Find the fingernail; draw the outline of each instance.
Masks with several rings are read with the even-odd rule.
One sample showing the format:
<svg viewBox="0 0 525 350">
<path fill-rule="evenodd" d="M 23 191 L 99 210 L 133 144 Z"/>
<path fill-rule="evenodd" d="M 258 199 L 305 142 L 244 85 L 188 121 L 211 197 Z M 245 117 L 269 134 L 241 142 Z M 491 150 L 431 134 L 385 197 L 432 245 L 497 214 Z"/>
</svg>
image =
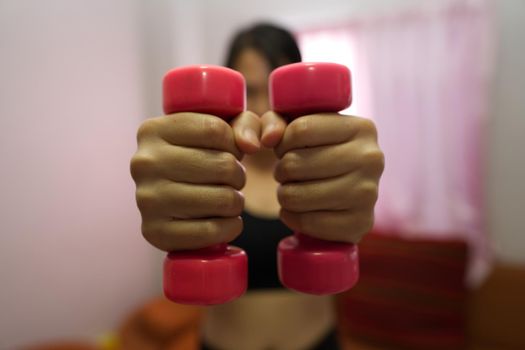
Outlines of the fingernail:
<svg viewBox="0 0 525 350">
<path fill-rule="evenodd" d="M 253 130 L 248 128 L 244 130 L 243 133 L 244 138 L 248 140 L 251 144 L 257 147 L 260 147 L 260 143 L 257 136 Z"/>
<path fill-rule="evenodd" d="M 262 137 L 264 137 L 266 136 L 274 130 L 276 129 L 277 125 L 274 123 L 270 123 L 272 124 L 267 125 L 264 130 L 263 133 Z"/>
</svg>

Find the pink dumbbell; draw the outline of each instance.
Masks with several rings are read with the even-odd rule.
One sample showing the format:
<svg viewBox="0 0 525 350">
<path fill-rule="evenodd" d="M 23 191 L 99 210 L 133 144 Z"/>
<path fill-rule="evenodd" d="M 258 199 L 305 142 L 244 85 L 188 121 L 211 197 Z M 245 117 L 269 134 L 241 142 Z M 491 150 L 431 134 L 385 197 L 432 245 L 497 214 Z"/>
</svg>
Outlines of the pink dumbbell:
<svg viewBox="0 0 525 350">
<path fill-rule="evenodd" d="M 164 262 L 163 284 L 166 297 L 175 302 L 187 304 L 210 305 L 224 303 L 239 297 L 245 292 L 247 284 L 247 257 L 243 250 L 223 243 L 211 247 L 190 251 L 179 251 L 169 253 Z M 245 110 L 245 82 L 241 74 L 230 69 L 216 66 L 190 66 L 171 70 L 165 76 L 163 82 L 163 107 L 166 114 L 181 112 L 196 112 L 214 115 L 228 121 Z"/>
<path fill-rule="evenodd" d="M 327 241 L 318 239 L 296 232 L 293 236 L 287 237 L 280 242 L 278 249 L 278 267 L 280 280 L 287 288 L 306 293 L 320 295 L 339 293 L 351 288 L 357 281 L 359 277 L 358 254 L 357 246 L 351 244 Z M 270 98 L 272 109 L 289 120 L 309 114 L 327 112 L 338 112 L 350 106 L 352 100 L 350 71 L 345 66 L 331 63 L 297 63 L 281 67 L 273 71 L 270 77 Z"/>
</svg>

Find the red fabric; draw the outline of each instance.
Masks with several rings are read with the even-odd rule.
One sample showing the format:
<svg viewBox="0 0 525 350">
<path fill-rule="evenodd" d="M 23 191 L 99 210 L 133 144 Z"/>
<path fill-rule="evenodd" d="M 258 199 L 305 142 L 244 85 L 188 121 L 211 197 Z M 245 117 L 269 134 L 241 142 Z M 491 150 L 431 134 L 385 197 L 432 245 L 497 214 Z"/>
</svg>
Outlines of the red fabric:
<svg viewBox="0 0 525 350">
<path fill-rule="evenodd" d="M 457 241 L 441 241 L 421 240 L 413 241 L 375 233 L 367 236 L 360 245 L 361 276 L 357 287 L 339 297 L 343 331 L 350 335 L 392 348 L 413 349 L 463 349 L 466 342 L 465 318 L 466 300 L 465 274 L 467 258 L 467 246 L 465 242 Z"/>
</svg>

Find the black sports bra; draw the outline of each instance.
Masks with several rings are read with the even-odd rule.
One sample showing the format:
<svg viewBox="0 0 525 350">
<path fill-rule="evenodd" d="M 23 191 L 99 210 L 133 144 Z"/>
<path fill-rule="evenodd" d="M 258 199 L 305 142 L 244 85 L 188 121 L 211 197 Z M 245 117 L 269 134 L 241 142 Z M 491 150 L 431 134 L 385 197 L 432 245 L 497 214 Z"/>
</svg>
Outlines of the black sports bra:
<svg viewBox="0 0 525 350">
<path fill-rule="evenodd" d="M 242 216 L 244 224 L 244 230 L 231 244 L 243 248 L 248 256 L 248 290 L 261 289 L 283 288 L 278 278 L 277 267 L 277 246 L 280 240 L 293 232 L 278 219 L 267 219 L 254 216 L 246 212 L 242 212 Z"/>
</svg>

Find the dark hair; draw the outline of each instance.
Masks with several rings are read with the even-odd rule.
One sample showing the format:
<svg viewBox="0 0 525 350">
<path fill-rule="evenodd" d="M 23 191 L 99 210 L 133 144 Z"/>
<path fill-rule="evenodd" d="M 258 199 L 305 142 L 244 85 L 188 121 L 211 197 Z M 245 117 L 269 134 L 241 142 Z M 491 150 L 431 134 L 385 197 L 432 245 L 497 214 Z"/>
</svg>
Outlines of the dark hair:
<svg viewBox="0 0 525 350">
<path fill-rule="evenodd" d="M 298 46 L 294 37 L 288 30 L 272 24 L 266 23 L 260 23 L 240 31 L 235 35 L 230 45 L 226 61 L 226 66 L 232 68 L 236 60 L 242 51 L 249 48 L 253 49 L 260 53 L 268 62 L 272 70 L 282 65 L 301 61 L 301 55 Z"/>
</svg>

